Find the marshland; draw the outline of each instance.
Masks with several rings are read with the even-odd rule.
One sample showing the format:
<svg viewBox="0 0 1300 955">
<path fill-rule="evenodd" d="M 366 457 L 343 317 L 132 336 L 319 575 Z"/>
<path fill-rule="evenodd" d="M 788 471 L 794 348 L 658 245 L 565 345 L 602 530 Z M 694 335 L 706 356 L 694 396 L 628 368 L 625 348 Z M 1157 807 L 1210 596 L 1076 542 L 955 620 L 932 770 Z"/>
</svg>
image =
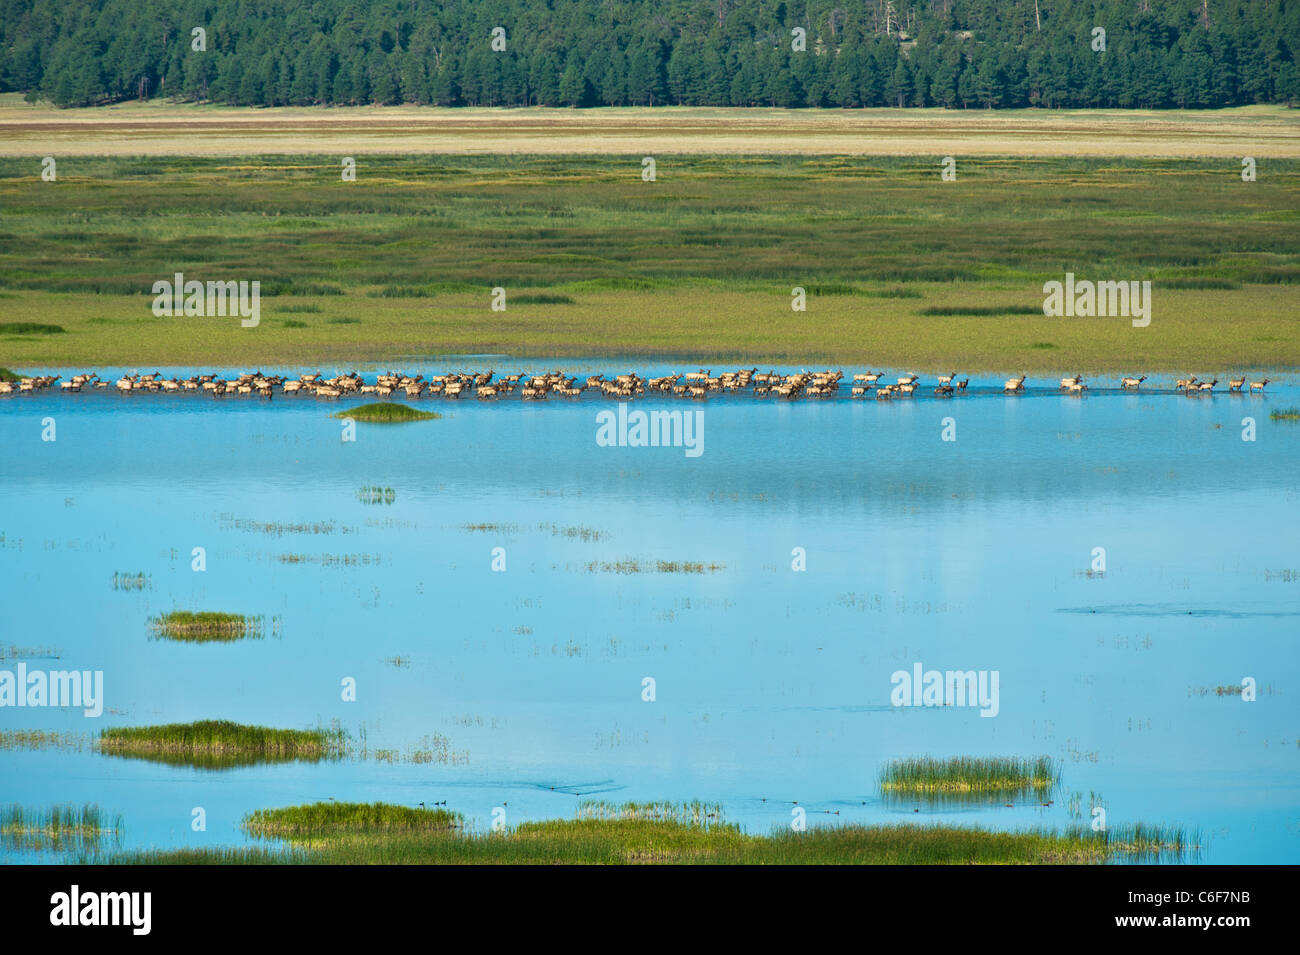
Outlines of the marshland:
<svg viewBox="0 0 1300 955">
<path fill-rule="evenodd" d="M 1171 375 L 1154 374 L 1136 390 L 1102 386 L 1078 396 L 1059 387 L 1069 369 L 1004 395 L 1003 376 L 976 375 L 959 399 L 758 402 L 723 390 L 706 401 L 706 453 L 692 460 L 671 449 L 599 447 L 594 439 L 602 396 L 570 402 L 462 401 L 439 421 L 356 430 L 356 442 L 341 441 L 340 405 L 310 399 L 210 401 L 40 390 L 0 404 L 0 441 L 24 451 L 0 457 L 0 481 L 22 492 L 0 507 L 0 573 L 29 584 L 5 592 L 15 653 L 29 666 L 103 669 L 106 712 L 97 722 L 63 710 L 0 709 L 5 799 L 29 807 L 94 803 L 124 818 L 117 852 L 176 860 L 415 859 L 653 859 L 646 833 L 664 833 L 664 860 L 860 859 L 1140 861 L 1183 849 L 1182 861 L 1294 861 L 1296 714 L 1282 676 L 1295 667 L 1296 431 L 1267 412 L 1298 403 L 1286 373 L 1261 392 L 1185 398 Z M 464 825 L 435 837 L 398 832 L 378 846 L 340 833 L 309 843 L 257 837 L 242 822 L 253 813 L 333 802 L 455 812 Z M 973 707 L 892 707 L 890 674 L 919 662 L 929 668 L 1000 670 L 1000 714 L 985 720 Z M 635 366 L 647 380 L 696 364 L 482 355 L 355 366 L 369 383 L 396 367 L 428 379 L 441 371 L 563 367 L 581 378 Z M 278 639 L 191 642 L 149 638 L 151 621 L 176 610 L 278 620 Z M 623 818 L 626 804 L 698 804 L 703 818 Z M 1106 834 L 1088 830 L 1090 799 L 1072 813 L 1065 792 L 1099 793 L 1109 814 Z M 1237 685 L 1247 675 L 1279 691 L 1207 700 L 1196 688 Z M 890 767 L 907 760 L 914 793 L 882 788 Z M 903 378 L 910 370 L 844 365 L 845 381 L 870 369 Z M 58 420 L 58 441 L 40 442 L 41 418 Z M 647 391 L 638 407 L 669 407 L 676 399 Z M 806 812 L 805 843 L 790 830 L 795 808 Z M 114 577 L 149 580 L 145 589 L 106 587 Z M 1256 441 L 1242 441 L 1242 417 L 1257 419 Z M 956 441 L 942 440 L 943 417 L 957 419 Z M 190 828 L 195 806 L 207 808 L 207 829 Z M 512 835 L 492 841 L 497 808 Z M 910 369 L 932 382 L 953 369 Z M 193 547 L 206 549 L 206 570 L 194 570 Z M 984 787 L 981 799 L 938 794 Z M 203 373 L 164 365 L 166 377 Z"/>
<path fill-rule="evenodd" d="M 720 808 L 699 803 L 585 803 L 580 806 L 575 817 L 483 832 L 466 831 L 461 815 L 441 809 L 374 804 L 321 803 L 255 811 L 243 820 L 243 829 L 261 841 L 279 843 L 238 849 L 116 852 L 82 859 L 131 864 L 641 864 L 1095 864 L 1142 861 L 1194 861 L 1200 847 L 1182 828 L 1136 824 L 1102 832 L 1075 826 L 1059 832 L 1042 828 L 1001 833 L 965 825 L 851 825 L 798 832 L 785 827 L 750 835 L 724 819 Z"/>
<path fill-rule="evenodd" d="M 355 182 L 341 182 L 335 155 L 66 157 L 56 183 L 43 183 L 36 158 L 0 157 L 0 205 L 9 211 L 0 235 L 0 289 L 8 328 L 0 327 L 0 365 L 17 369 L 81 365 L 276 365 L 394 360 L 398 356 L 498 352 L 551 358 L 692 356 L 699 361 L 912 365 L 919 370 L 1140 374 L 1181 370 L 1261 369 L 1300 366 L 1300 330 L 1290 318 L 1300 261 L 1293 228 L 1300 160 L 1261 154 L 1257 182 L 1243 183 L 1239 157 L 1160 156 L 1155 135 L 1148 158 L 1041 155 L 1031 143 L 997 156 L 960 156 L 956 182 L 941 182 L 938 157 L 858 155 L 663 155 L 654 183 L 640 180 L 640 153 L 603 155 L 367 156 Z M 1042 314 L 1044 283 L 1071 271 L 1096 279 L 1152 281 L 1153 323 L 1138 335 L 1125 320 L 1048 318 Z M 261 323 L 254 329 L 229 320 L 153 315 L 151 285 L 179 271 L 202 280 L 261 280 Z M 805 289 L 807 312 L 791 311 L 795 287 Z M 492 310 L 492 288 L 505 288 L 505 311 Z M 1276 116 L 1295 135 L 1295 118 Z"/>
</svg>

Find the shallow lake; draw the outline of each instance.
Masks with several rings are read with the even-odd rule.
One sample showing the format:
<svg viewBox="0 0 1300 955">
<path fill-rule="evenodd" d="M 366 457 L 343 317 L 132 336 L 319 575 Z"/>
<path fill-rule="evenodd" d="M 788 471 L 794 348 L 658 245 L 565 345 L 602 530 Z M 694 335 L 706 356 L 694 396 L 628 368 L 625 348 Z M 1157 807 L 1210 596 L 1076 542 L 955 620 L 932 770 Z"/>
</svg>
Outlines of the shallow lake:
<svg viewBox="0 0 1300 955">
<path fill-rule="evenodd" d="M 573 815 L 582 800 L 705 800 L 752 832 L 790 825 L 795 800 L 813 825 L 941 820 L 1010 829 L 1084 824 L 1098 799 L 1111 825 L 1140 821 L 1199 831 L 1198 862 L 1300 862 L 1300 423 L 1270 420 L 1269 410 L 1300 405 L 1298 389 L 1270 383 L 1267 395 L 1187 398 L 1150 379 L 1141 393 L 1057 394 L 1052 380 L 1031 378 L 1027 395 L 1003 397 L 999 380 L 978 379 L 957 399 L 872 400 L 636 399 L 629 408 L 701 411 L 704 453 L 692 458 L 682 447 L 602 447 L 596 440 L 604 397 L 539 402 L 418 399 L 443 419 L 402 425 L 358 424 L 351 442 L 331 414 L 358 401 L 49 393 L 0 399 L 0 568 L 6 659 L 30 668 L 103 670 L 105 713 L 94 719 L 73 708 L 0 707 L 0 732 L 36 728 L 90 739 L 105 727 L 221 719 L 299 729 L 337 722 L 353 736 L 353 754 L 339 761 L 203 770 L 98 754 L 90 745 L 0 749 L 0 804 L 92 803 L 123 818 L 122 847 L 244 844 L 239 820 L 251 810 L 325 799 L 447 804 L 483 830 L 500 806 L 509 824 Z M 1040 756 L 1058 760 L 1062 782 L 1053 799 L 942 806 L 881 798 L 878 776 L 890 759 L 915 756 Z M 998 706 L 893 706 L 894 673 L 923 669 L 997 672 Z M 263 617 L 264 638 L 202 646 L 154 639 L 149 618 L 171 609 L 225 611 Z M 409 373 L 466 369 L 666 372 L 640 362 L 497 360 L 404 363 Z M 1213 691 L 1250 677 L 1257 686 L 1255 702 Z M 114 588 L 114 575 L 146 575 L 144 590 Z M 193 808 L 206 810 L 207 831 L 191 830 Z M 192 570 L 193 548 L 204 548 L 206 570 Z M 1256 421 L 1255 441 L 1242 440 L 1244 417 Z M 355 679 L 356 701 L 342 700 L 344 679 Z M 10 862 L 47 858 L 9 849 Z"/>
</svg>

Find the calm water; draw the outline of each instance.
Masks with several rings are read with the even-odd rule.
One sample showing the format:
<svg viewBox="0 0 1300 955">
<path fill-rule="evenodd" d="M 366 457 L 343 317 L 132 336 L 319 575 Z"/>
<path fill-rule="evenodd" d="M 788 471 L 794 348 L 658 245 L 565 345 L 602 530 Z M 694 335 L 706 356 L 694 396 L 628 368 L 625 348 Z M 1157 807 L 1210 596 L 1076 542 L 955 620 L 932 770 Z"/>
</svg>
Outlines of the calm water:
<svg viewBox="0 0 1300 955">
<path fill-rule="evenodd" d="M 979 389 L 951 401 L 636 401 L 632 407 L 703 410 L 705 449 L 597 447 L 597 412 L 617 405 L 601 398 L 539 403 L 420 400 L 443 420 L 391 427 L 358 425 L 354 444 L 329 415 L 350 403 L 103 394 L 18 396 L 0 400 L 0 572 L 5 646 L 51 649 L 58 660 L 25 659 L 28 668 L 103 670 L 107 711 L 97 720 L 70 709 L 0 708 L 0 730 L 41 728 L 91 736 L 104 727 L 215 719 L 304 728 L 338 720 L 359 745 L 352 759 L 203 772 L 69 749 L 0 750 L 0 803 L 92 802 L 124 819 L 123 847 L 242 844 L 239 819 L 252 809 L 318 800 L 444 801 L 484 829 L 500 806 L 510 822 L 572 816 L 581 800 L 712 800 L 752 832 L 788 825 L 796 799 L 812 825 L 937 819 L 1005 828 L 1070 825 L 1069 793 L 1100 794 L 1112 825 L 1140 820 L 1201 830 L 1204 862 L 1300 862 L 1300 626 L 1300 424 L 1269 421 L 1268 409 L 1300 404 L 1296 389 L 1270 383 L 1267 397 L 1091 393 L 1081 399 L 1042 389 L 1014 399 Z M 896 756 L 1041 755 L 1060 761 L 1063 783 L 1053 803 L 935 809 L 881 801 L 877 774 Z M 892 673 L 924 668 L 999 671 L 999 714 L 984 719 L 975 707 L 891 707 Z M 174 608 L 263 614 L 268 638 L 231 645 L 184 645 L 150 640 L 149 616 Z M 660 372 L 637 363 L 524 362 L 531 369 Z M 1259 684 L 1254 704 L 1204 691 L 1250 676 Z M 401 757 L 443 736 L 442 760 L 418 765 Z M 114 572 L 148 574 L 148 590 L 114 591 Z M 656 560 L 718 565 L 702 573 L 656 572 Z M 363 501 L 363 486 L 392 487 L 392 503 Z M 191 832 L 191 809 L 206 809 L 207 832 Z M 1105 548 L 1106 574 L 1089 576 L 1096 547 Z M 206 572 L 191 570 L 192 548 L 206 548 Z M 41 441 L 42 418 L 55 418 L 57 441 Z M 1257 420 L 1257 441 L 1240 439 L 1246 415 Z M 632 559 L 648 572 L 618 573 L 610 565 Z M 356 679 L 357 701 L 340 699 L 345 677 Z M 940 440 L 946 416 L 956 419 L 956 441 Z M 642 701 L 643 678 L 655 679 L 656 700 Z M 793 548 L 806 551 L 806 571 L 792 570 Z M 491 569 L 496 548 L 504 548 L 506 571 Z"/>
</svg>

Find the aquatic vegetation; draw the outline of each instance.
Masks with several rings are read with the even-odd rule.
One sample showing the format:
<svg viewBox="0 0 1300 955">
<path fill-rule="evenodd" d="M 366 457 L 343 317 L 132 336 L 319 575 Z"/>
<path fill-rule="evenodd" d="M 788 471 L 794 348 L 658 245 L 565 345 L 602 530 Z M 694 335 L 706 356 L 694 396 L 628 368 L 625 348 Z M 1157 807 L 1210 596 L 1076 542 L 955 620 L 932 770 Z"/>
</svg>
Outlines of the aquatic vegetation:
<svg viewBox="0 0 1300 955">
<path fill-rule="evenodd" d="M 403 763 L 415 765 L 466 765 L 470 762 L 468 753 L 462 750 L 453 750 L 450 739 L 438 732 L 422 737 L 417 744 L 408 747 L 404 753 L 394 748 L 379 748 L 371 749 L 363 744 L 357 755 L 361 758 L 394 764 Z"/>
<path fill-rule="evenodd" d="M 721 804 L 693 801 L 688 803 L 658 802 L 629 802 L 618 804 L 595 800 L 586 800 L 580 804 L 577 813 L 577 819 L 659 821 L 669 821 L 687 825 L 705 827 L 722 822 L 723 814 Z"/>
<path fill-rule="evenodd" d="M 441 413 L 424 411 L 402 404 L 379 402 L 355 407 L 334 413 L 333 418 L 351 418 L 358 421 L 373 423 L 400 423 L 433 420 L 442 418 Z"/>
<path fill-rule="evenodd" d="M 480 532 L 504 534 L 512 534 L 518 532 L 518 526 L 514 524 L 486 523 L 469 523 L 461 525 L 461 529 L 470 532 Z"/>
<path fill-rule="evenodd" d="M 112 589 L 119 591 L 141 591 L 152 587 L 151 576 L 141 572 L 132 573 L 124 572 L 115 572 L 112 581 Z"/>
<path fill-rule="evenodd" d="M 304 564 L 310 564 L 324 567 L 329 566 L 361 566 L 378 565 L 383 562 L 383 555 L 377 554 L 324 554 L 314 555 L 294 553 L 284 553 L 276 556 L 276 560 L 280 563 L 289 565 Z"/>
<path fill-rule="evenodd" d="M 538 530 L 549 530 L 552 536 L 563 537 L 581 540 L 588 543 L 603 540 L 607 535 L 595 529 L 581 526 L 562 527 L 554 523 L 547 524 L 543 523 L 538 525 Z"/>
<path fill-rule="evenodd" d="M 1160 825 L 1137 822 L 1094 831 L 1089 827 L 1073 827 L 1066 831 L 1066 835 L 1074 837 L 1085 843 L 1100 845 L 1107 856 L 1119 855 L 1136 859 L 1155 861 L 1165 856 L 1177 857 L 1190 850 L 1199 849 L 1201 841 L 1199 833 L 1189 833 L 1181 827 Z"/>
<path fill-rule="evenodd" d="M 234 613 L 212 612 L 171 611 L 150 619 L 151 630 L 159 638 L 194 643 L 220 642 L 225 643 L 246 639 L 260 639 L 264 636 L 263 619 L 259 616 L 252 617 Z"/>
<path fill-rule="evenodd" d="M 71 804 L 57 805 L 41 810 L 29 810 L 19 804 L 11 804 L 0 811 L 0 842 L 15 850 L 57 850 L 94 851 L 106 836 L 118 837 L 121 831 L 121 816 L 111 820 L 105 819 L 97 805 L 89 804 L 78 807 Z"/>
<path fill-rule="evenodd" d="M 1048 756 L 1026 759 L 961 757 L 942 759 L 924 757 L 894 760 L 887 765 L 880 778 L 880 788 L 886 795 L 932 799 L 1005 799 L 1031 795 L 1045 798 L 1059 781 L 1059 771 Z"/>
<path fill-rule="evenodd" d="M 11 659 L 59 659 L 60 655 L 58 651 L 48 648 L 22 647 L 11 645 L 7 647 L 0 645 L 0 662 Z"/>
<path fill-rule="evenodd" d="M 298 761 L 316 761 L 340 757 L 347 752 L 347 734 L 339 728 L 304 730 L 280 729 L 222 721 L 202 721 L 186 724 L 107 728 L 101 732 L 98 742 L 99 750 L 107 754 L 210 769 L 219 769 L 263 763 Z"/>
<path fill-rule="evenodd" d="M 91 744 L 90 737 L 83 734 L 38 730 L 0 730 L 0 751 L 21 749 L 34 751 L 54 749 L 62 749 L 79 751 Z"/>
<path fill-rule="evenodd" d="M 586 564 L 585 569 L 589 572 L 616 573 L 621 574 L 660 573 L 676 573 L 693 574 L 714 573 L 725 569 L 725 564 L 684 561 L 671 561 L 659 560 L 651 562 L 632 559 L 618 561 L 593 561 Z"/>
<path fill-rule="evenodd" d="M 413 808 L 377 802 L 369 804 L 331 801 L 282 808 L 255 811 L 244 819 L 243 828 L 252 835 L 267 838 L 280 838 L 295 841 L 310 841 L 329 836 L 401 832 L 405 833 L 440 832 L 460 827 L 464 823 L 461 814 L 443 809 Z"/>
<path fill-rule="evenodd" d="M 1279 420 L 1293 421 L 1300 420 L 1300 408 L 1292 407 L 1287 408 L 1277 409 L 1270 412 L 1270 416 L 1271 420 Z"/>
<path fill-rule="evenodd" d="M 586 818 L 524 823 L 503 832 L 477 832 L 457 825 L 460 815 L 381 804 L 366 805 L 328 803 L 255 813 L 245 822 L 250 831 L 287 840 L 292 846 L 279 853 L 257 848 L 120 853 L 109 861 L 133 864 L 768 864 L 1099 864 L 1121 858 L 1149 857 L 1158 862 L 1179 857 L 1191 845 L 1178 829 L 1140 825 L 1099 833 L 1080 827 L 1063 832 L 1044 830 L 1001 832 L 974 827 L 915 825 L 813 827 L 801 833 L 782 826 L 763 836 L 744 833 L 737 826 L 710 818 L 708 807 L 660 803 L 592 808 Z"/>
<path fill-rule="evenodd" d="M 422 737 L 416 745 L 407 751 L 406 760 L 413 764 L 423 764 L 466 765 L 469 761 L 469 754 L 462 750 L 453 750 L 449 739 L 442 734 L 434 733 Z"/>
<path fill-rule="evenodd" d="M 301 523 L 261 522 L 222 514 L 222 527 L 253 531 L 271 536 L 282 536 L 288 534 L 310 534 L 314 535 L 331 534 L 341 528 L 333 521 Z M 340 529 L 344 533 L 350 533 L 355 529 L 344 526 Z"/>
<path fill-rule="evenodd" d="M 384 487 L 367 485 L 357 489 L 356 496 L 361 503 L 368 504 L 393 504 L 395 500 L 395 490 L 390 487 Z"/>
</svg>

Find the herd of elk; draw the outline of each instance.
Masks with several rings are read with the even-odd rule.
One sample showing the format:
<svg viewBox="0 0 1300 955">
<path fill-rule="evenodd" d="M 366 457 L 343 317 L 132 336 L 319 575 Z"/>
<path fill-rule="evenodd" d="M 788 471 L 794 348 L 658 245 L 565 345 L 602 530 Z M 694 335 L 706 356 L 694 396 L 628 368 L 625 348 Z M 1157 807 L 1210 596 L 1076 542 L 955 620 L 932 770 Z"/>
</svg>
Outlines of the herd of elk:
<svg viewBox="0 0 1300 955">
<path fill-rule="evenodd" d="M 828 398 L 836 396 L 845 372 L 838 370 L 784 374 L 751 368 L 714 374 L 709 369 L 645 378 L 631 372 L 610 377 L 598 373 L 583 380 L 559 371 L 498 376 L 494 371 L 411 376 L 396 371 L 378 374 L 371 385 L 357 371 L 328 377 L 318 372 L 293 378 L 256 372 L 227 377 L 211 374 L 168 378 L 159 373 L 124 375 L 111 382 L 93 373 L 78 374 L 66 380 L 59 376 L 23 377 L 16 382 L 0 381 L 0 395 L 41 391 L 58 384 L 61 393 L 77 393 L 88 387 L 95 389 L 115 388 L 119 393 L 203 393 L 218 398 L 226 395 L 272 397 L 277 393 L 329 399 L 373 395 L 380 398 L 457 398 L 471 394 L 484 401 L 518 394 L 523 400 L 543 400 L 551 396 L 576 398 L 589 391 L 613 398 L 631 398 L 648 393 L 700 400 L 716 393 L 746 393 L 759 398 Z M 893 384 L 881 384 L 882 371 L 854 374 L 850 394 L 853 399 L 873 396 L 880 400 L 913 396 L 921 385 L 917 374 L 900 375 Z M 971 379 L 956 380 L 957 372 L 937 377 L 933 395 L 946 398 L 966 390 Z M 1176 380 L 1175 389 L 1190 395 L 1212 394 L 1220 380 L 1200 381 L 1196 376 Z M 1059 379 L 1059 391 L 1079 396 L 1089 389 L 1082 374 Z M 1001 390 L 1008 395 L 1024 393 L 1027 375 L 1007 379 Z M 1138 390 L 1149 376 L 1120 378 L 1121 390 Z M 1230 378 L 1228 391 L 1239 395 L 1247 386 L 1247 377 Z M 1249 392 L 1262 394 L 1270 379 L 1249 382 Z"/>
</svg>

